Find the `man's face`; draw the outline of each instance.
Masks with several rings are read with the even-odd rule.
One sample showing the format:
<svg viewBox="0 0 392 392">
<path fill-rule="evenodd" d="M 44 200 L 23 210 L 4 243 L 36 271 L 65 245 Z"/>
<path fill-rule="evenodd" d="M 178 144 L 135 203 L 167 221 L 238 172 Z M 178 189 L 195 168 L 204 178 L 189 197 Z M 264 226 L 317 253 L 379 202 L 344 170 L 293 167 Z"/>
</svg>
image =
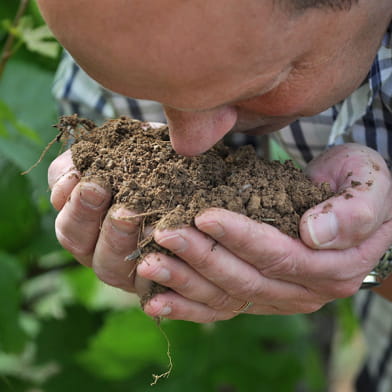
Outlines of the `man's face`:
<svg viewBox="0 0 392 392">
<path fill-rule="evenodd" d="M 366 4 L 355 6 L 349 11 L 338 11 L 310 9 L 295 16 L 287 14 L 271 0 L 194 0 L 190 1 L 178 0 L 127 0 L 71 0 L 65 1 L 40 0 L 40 4 L 50 26 L 63 44 L 90 75 L 109 89 L 132 97 L 155 100 L 164 105 L 169 124 L 173 147 L 181 154 L 194 155 L 204 152 L 231 130 L 255 133 L 268 133 L 279 129 L 301 116 L 309 116 L 320 112 L 349 95 L 362 81 L 369 69 L 384 31 L 391 17 L 390 0 L 380 0 L 379 10 Z"/>
</svg>

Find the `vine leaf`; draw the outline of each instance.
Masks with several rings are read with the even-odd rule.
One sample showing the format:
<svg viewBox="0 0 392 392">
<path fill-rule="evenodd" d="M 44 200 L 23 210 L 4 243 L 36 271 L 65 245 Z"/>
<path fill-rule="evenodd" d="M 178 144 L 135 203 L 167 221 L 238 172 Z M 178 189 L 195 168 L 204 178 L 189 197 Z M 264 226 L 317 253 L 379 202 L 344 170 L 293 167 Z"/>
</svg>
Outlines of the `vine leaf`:
<svg viewBox="0 0 392 392">
<path fill-rule="evenodd" d="M 16 26 L 13 26 L 9 20 L 3 20 L 3 27 L 11 34 L 18 39 L 19 43 L 24 43 L 29 50 L 51 58 L 57 58 L 60 48 L 59 44 L 55 40 L 53 35 L 46 24 L 34 28 L 34 22 L 31 15 L 27 15 L 22 17 L 21 17 Z"/>
</svg>

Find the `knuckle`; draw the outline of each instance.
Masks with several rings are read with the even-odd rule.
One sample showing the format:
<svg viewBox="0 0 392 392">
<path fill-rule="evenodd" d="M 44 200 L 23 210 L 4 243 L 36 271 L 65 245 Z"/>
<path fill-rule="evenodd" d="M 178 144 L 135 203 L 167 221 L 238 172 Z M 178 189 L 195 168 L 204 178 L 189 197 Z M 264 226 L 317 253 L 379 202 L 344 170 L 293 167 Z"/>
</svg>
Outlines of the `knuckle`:
<svg viewBox="0 0 392 392">
<path fill-rule="evenodd" d="M 56 226 L 56 236 L 58 240 L 62 247 L 71 253 L 76 258 L 85 258 L 91 255 L 93 251 L 93 247 L 89 244 L 85 242 L 81 241 L 77 242 L 66 235 L 58 228 Z"/>
<path fill-rule="evenodd" d="M 285 253 L 278 259 L 274 260 L 267 265 L 262 266 L 259 270 L 262 275 L 270 279 L 278 278 L 284 276 L 295 276 L 299 274 L 298 267 L 297 263 L 295 263 L 292 257 Z"/>
<path fill-rule="evenodd" d="M 88 224 L 94 224 L 98 222 L 101 223 L 105 215 L 105 211 L 101 209 L 97 210 L 84 206 L 80 203 L 74 202 L 71 195 L 71 201 L 69 198 L 66 208 L 61 211 L 63 215 L 61 219 L 64 223 L 62 224 L 68 225 L 75 224 L 84 227 Z"/>
<path fill-rule="evenodd" d="M 232 309 L 232 306 L 229 305 L 232 303 L 232 299 L 229 295 L 225 294 L 221 294 L 223 295 L 216 295 L 206 301 L 210 307 L 216 310 L 223 310 Z"/>
<path fill-rule="evenodd" d="M 359 288 L 359 283 L 351 280 L 350 281 L 340 282 L 335 286 L 331 293 L 334 298 L 345 298 L 353 296 L 358 290 Z"/>
<path fill-rule="evenodd" d="M 50 201 L 54 208 L 58 211 L 60 211 L 65 204 L 67 200 L 67 197 L 60 187 L 56 185 L 56 186 L 53 187 L 50 197 Z"/>
<path fill-rule="evenodd" d="M 245 220 L 245 224 L 242 225 L 243 229 L 242 231 L 242 235 L 234 237 L 232 240 L 232 245 L 234 249 L 241 249 L 241 252 L 245 253 L 245 254 L 253 252 L 254 244 L 257 243 L 257 233 L 253 226 L 254 222 L 251 223 L 247 220 Z"/>
<path fill-rule="evenodd" d="M 374 222 L 374 217 L 375 215 L 373 209 L 367 204 L 366 204 L 362 206 L 358 212 L 358 216 L 357 219 L 359 223 L 365 226 L 365 227 L 373 224 Z"/>
<path fill-rule="evenodd" d="M 301 313 L 306 314 L 313 313 L 319 310 L 327 303 L 336 298 L 332 296 L 327 296 L 320 293 L 319 290 L 317 291 L 302 285 L 303 291 L 300 297 L 296 302 L 294 307 L 297 311 L 297 313 Z"/>
<path fill-rule="evenodd" d="M 210 311 L 203 321 L 203 323 L 213 323 L 220 320 L 218 316 L 218 312 L 217 310 L 213 310 L 211 311 Z"/>
<path fill-rule="evenodd" d="M 180 275 L 176 275 L 174 280 L 173 278 L 171 282 L 170 282 L 172 285 L 172 287 L 182 291 L 189 291 L 192 286 L 192 280 L 190 276 L 186 274 L 182 274 Z"/>
<path fill-rule="evenodd" d="M 97 277 L 103 282 L 108 285 L 119 288 L 125 289 L 129 291 L 131 288 L 131 281 L 127 282 L 123 280 L 125 279 L 120 275 L 113 271 L 102 266 L 96 267 L 95 265 L 94 270 L 94 271 Z"/>
<path fill-rule="evenodd" d="M 69 199 L 72 191 L 79 181 L 80 177 L 77 172 L 73 171 L 62 177 L 50 188 L 52 188 L 50 200 L 56 210 L 61 210 L 66 203 Z"/>
<path fill-rule="evenodd" d="M 132 246 L 133 242 L 131 241 L 129 237 L 125 237 L 120 235 L 113 231 L 103 227 L 100 232 L 99 240 L 106 248 L 110 249 L 110 253 L 116 256 L 122 256 L 124 257 L 131 253 L 134 250 Z"/>
<path fill-rule="evenodd" d="M 236 314 L 230 311 L 231 312 L 225 312 L 217 310 L 212 310 L 207 314 L 209 315 L 205 316 L 202 322 L 205 323 L 213 323 L 219 321 L 228 320 L 236 316 Z"/>
<path fill-rule="evenodd" d="M 208 270 L 211 265 L 213 262 L 213 258 L 211 258 L 211 253 L 210 249 L 205 249 L 204 251 L 200 251 L 200 254 L 192 260 L 192 265 L 195 269 L 200 271 L 207 270 Z"/>
<path fill-rule="evenodd" d="M 61 177 L 68 172 L 75 170 L 75 166 L 73 165 L 72 158 L 71 150 L 69 149 L 52 161 L 48 169 L 48 181 L 49 187 L 52 187 L 56 182 Z"/>
<path fill-rule="evenodd" d="M 256 296 L 259 296 L 263 294 L 261 285 L 259 284 L 259 280 L 254 278 L 250 279 L 242 280 L 235 289 L 230 289 L 230 293 L 233 297 L 240 298 L 247 300 Z"/>
<path fill-rule="evenodd" d="M 324 304 L 335 299 L 341 298 L 345 298 L 350 297 L 357 293 L 361 283 L 361 281 L 357 279 L 348 279 L 346 280 L 339 280 L 338 282 L 336 279 L 332 285 L 330 280 L 329 283 L 326 287 L 322 288 L 317 288 L 318 297 L 320 303 Z M 313 290 L 313 296 L 316 294 Z"/>
<path fill-rule="evenodd" d="M 296 314 L 309 314 L 314 313 L 318 311 L 324 306 L 327 301 L 324 301 L 320 299 L 315 299 L 312 301 L 305 302 L 303 301 L 295 301 L 291 303 L 290 307 L 284 306 L 284 310 L 283 311 L 278 308 L 276 309 L 280 310 L 277 313 L 289 315 Z"/>
<path fill-rule="evenodd" d="M 361 205 L 359 208 L 355 208 L 352 212 L 351 219 L 346 220 L 349 224 L 350 230 L 354 230 L 359 234 L 357 235 L 363 236 L 367 234 L 373 230 L 374 225 L 376 222 L 375 218 L 376 214 L 369 204 L 365 203 L 361 203 Z"/>
<path fill-rule="evenodd" d="M 299 304 L 299 312 L 297 313 L 309 314 L 314 313 L 320 310 L 325 304 L 323 303 L 312 302 L 314 303 L 309 303 L 304 306 L 303 304 Z"/>
</svg>

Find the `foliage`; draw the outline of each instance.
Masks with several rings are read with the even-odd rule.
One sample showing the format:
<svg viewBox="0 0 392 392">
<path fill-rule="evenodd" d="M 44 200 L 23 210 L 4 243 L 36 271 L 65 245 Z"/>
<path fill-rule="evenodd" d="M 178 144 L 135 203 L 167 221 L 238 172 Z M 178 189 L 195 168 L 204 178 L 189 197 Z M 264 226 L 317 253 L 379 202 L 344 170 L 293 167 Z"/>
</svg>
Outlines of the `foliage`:
<svg viewBox="0 0 392 392">
<path fill-rule="evenodd" d="M 58 58 L 46 58 L 55 55 L 54 47 L 34 2 L 30 1 L 27 10 L 16 26 L 12 24 L 18 7 L 18 2 L 7 2 L 0 7 L 0 44 L 4 45 L 10 33 L 15 38 L 12 56 L 7 60 L 0 84 L 0 213 L 0 296 L 2 300 L 0 311 L 0 391 L 46 391 L 50 392 L 89 391 L 145 391 L 151 388 L 158 392 L 195 391 L 293 391 L 300 387 L 302 391 L 322 391 L 324 384 L 323 370 L 310 319 L 304 316 L 239 316 L 232 320 L 211 325 L 163 321 L 161 326 L 169 338 L 174 367 L 169 379 L 161 379 L 153 388 L 149 385 L 153 374 L 166 372 L 168 366 L 167 343 L 158 325 L 142 313 L 135 298 L 101 284 L 90 270 L 76 264 L 68 253 L 60 249 L 54 237 L 54 212 L 50 206 L 46 178 L 47 167 L 58 152 L 55 147 L 47 154 L 39 166 L 26 176 L 19 175 L 34 163 L 46 145 L 55 135 L 51 124 L 56 123 L 56 108 L 50 93 L 52 79 Z"/>
</svg>

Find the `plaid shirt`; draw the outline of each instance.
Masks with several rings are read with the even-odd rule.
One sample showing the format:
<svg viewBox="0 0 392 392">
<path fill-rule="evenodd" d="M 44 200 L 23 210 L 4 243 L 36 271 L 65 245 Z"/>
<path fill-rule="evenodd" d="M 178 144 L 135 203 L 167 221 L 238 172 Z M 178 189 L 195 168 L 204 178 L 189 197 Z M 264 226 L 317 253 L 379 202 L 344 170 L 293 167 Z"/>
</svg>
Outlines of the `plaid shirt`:
<svg viewBox="0 0 392 392">
<path fill-rule="evenodd" d="M 360 87 L 343 101 L 314 117 L 302 118 L 278 132 L 272 135 L 298 163 L 304 165 L 330 146 L 350 142 L 364 144 L 378 151 L 392 168 L 392 25 L 390 25 L 367 77 Z M 125 115 L 145 121 L 165 122 L 161 104 L 145 100 L 137 100 L 119 95 L 107 90 L 88 77 L 75 63 L 69 54 L 65 53 L 56 75 L 53 91 L 58 102 L 61 115 L 76 113 L 100 123 L 106 119 Z M 365 365 L 357 380 L 356 391 L 361 392 L 392 392 L 392 303 L 385 300 L 369 291 L 362 291 L 356 295 L 356 308 L 362 323 L 363 329 L 370 348 Z M 261 150 L 260 142 L 262 138 L 233 134 L 230 143 L 236 145 L 251 143 Z"/>
</svg>

